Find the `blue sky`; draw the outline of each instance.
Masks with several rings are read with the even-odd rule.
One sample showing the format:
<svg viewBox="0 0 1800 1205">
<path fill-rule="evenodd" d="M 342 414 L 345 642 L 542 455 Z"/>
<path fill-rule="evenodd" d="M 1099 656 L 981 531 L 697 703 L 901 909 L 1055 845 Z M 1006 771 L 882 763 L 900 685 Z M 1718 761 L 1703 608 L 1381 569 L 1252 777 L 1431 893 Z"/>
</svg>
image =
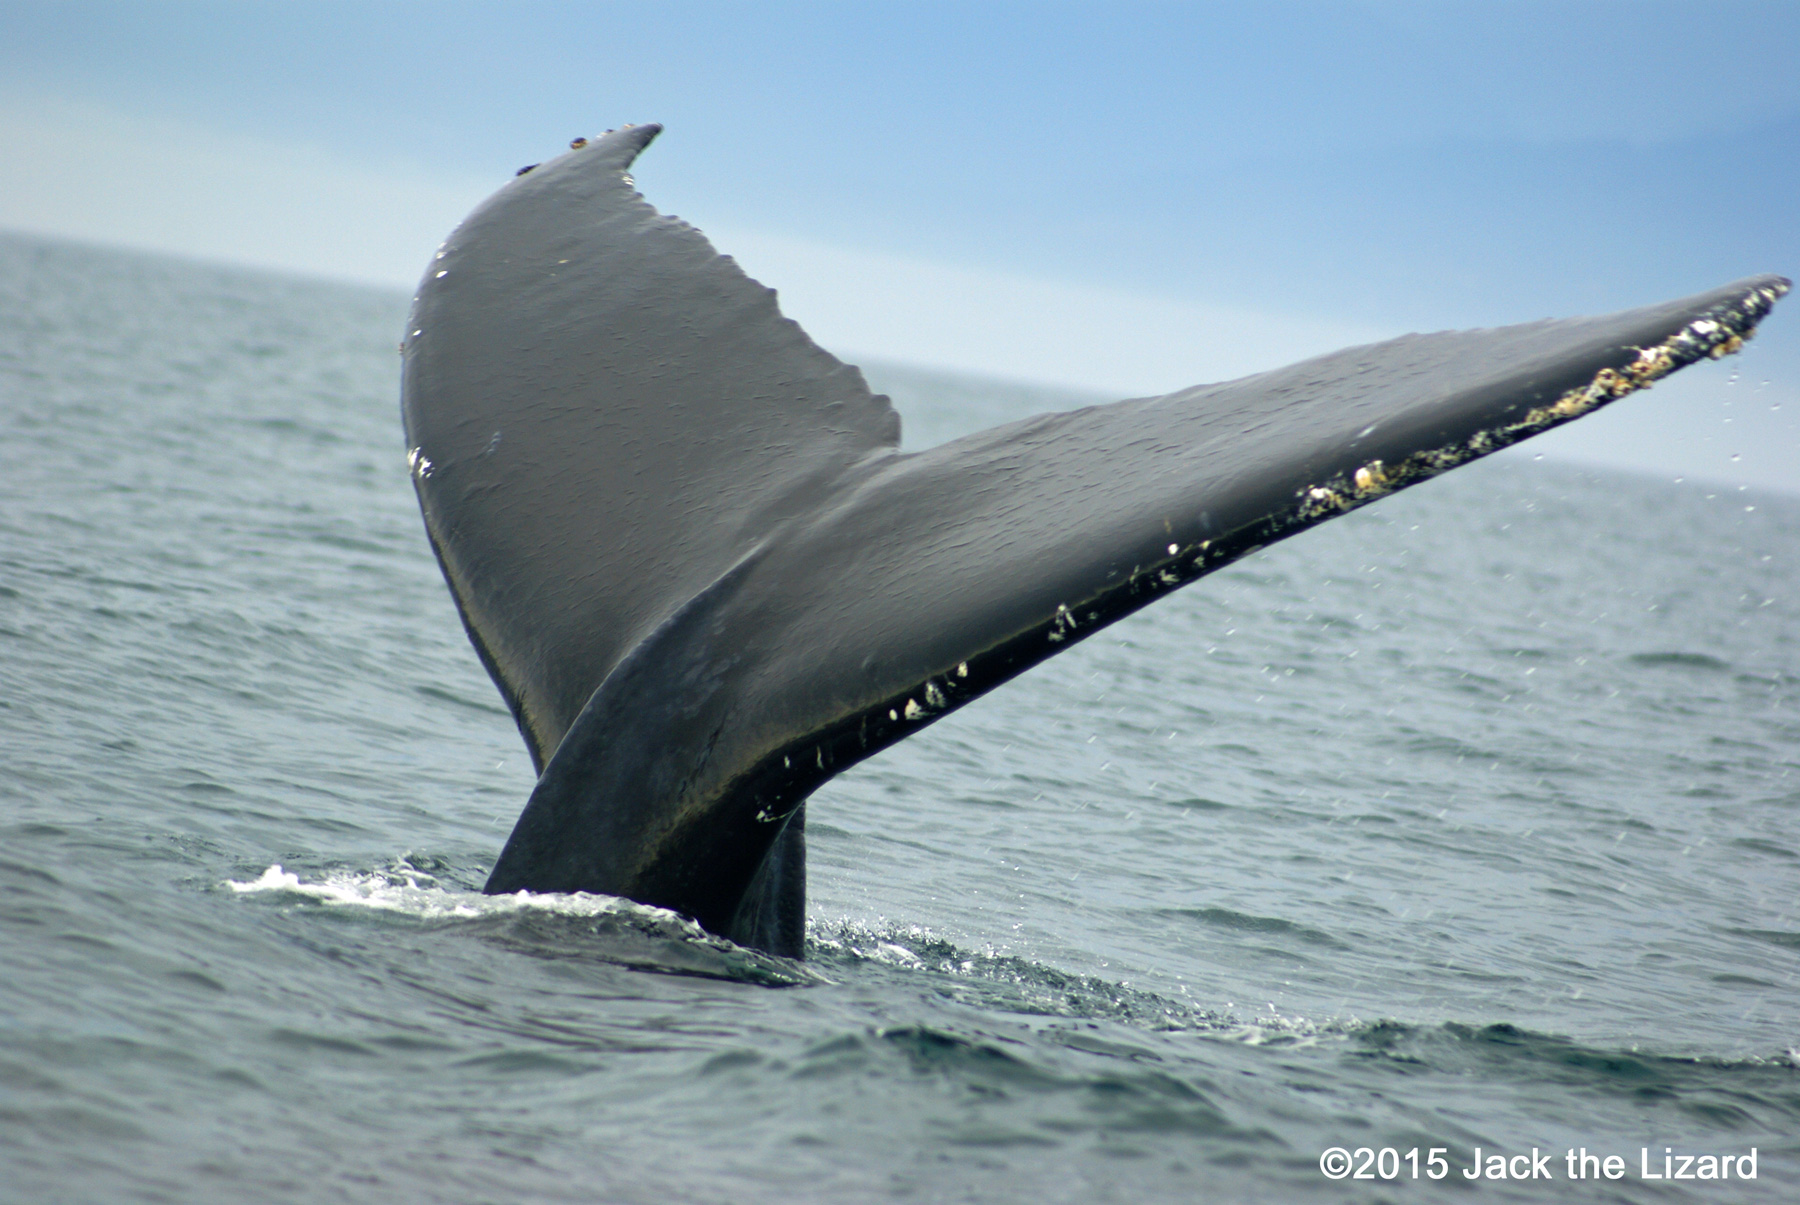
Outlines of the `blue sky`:
<svg viewBox="0 0 1800 1205">
<path fill-rule="evenodd" d="M 353 4 L 0 3 L 0 226 L 405 286 L 458 216 L 522 165 L 555 154 L 572 136 L 635 120 L 669 127 L 636 174 L 652 203 L 697 223 L 782 295 L 784 307 L 832 350 L 1124 392 L 1160 391 L 1406 330 L 1491 324 L 1641 305 L 1763 271 L 1800 273 L 1800 5 L 1746 3 L 1723 9 L 1641 3 L 1036 4 Z M 1550 438 L 1551 452 L 1666 472 L 1800 489 L 1800 320 L 1790 299 L 1738 367 L 1712 366 Z"/>
</svg>

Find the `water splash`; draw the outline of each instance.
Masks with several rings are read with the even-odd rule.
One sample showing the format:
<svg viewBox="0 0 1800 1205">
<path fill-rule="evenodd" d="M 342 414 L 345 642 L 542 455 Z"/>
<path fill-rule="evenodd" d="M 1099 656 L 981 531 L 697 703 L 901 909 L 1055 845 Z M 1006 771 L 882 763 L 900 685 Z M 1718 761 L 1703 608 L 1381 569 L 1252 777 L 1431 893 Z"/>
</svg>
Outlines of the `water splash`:
<svg viewBox="0 0 1800 1205">
<path fill-rule="evenodd" d="M 331 871 L 312 883 L 274 863 L 252 881 L 227 880 L 224 885 L 237 894 L 280 893 L 307 898 L 330 906 L 357 907 L 400 913 L 426 919 L 477 919 L 532 912 L 575 917 L 628 916 L 670 927 L 697 940 L 709 937 L 699 925 L 669 910 L 606 895 L 583 893 L 535 893 L 524 891 L 500 896 L 440 887 L 434 876 L 401 860 L 389 869 L 371 872 Z"/>
<path fill-rule="evenodd" d="M 386 916 L 438 926 L 466 927 L 470 936 L 533 956 L 595 960 L 646 972 L 727 980 L 767 987 L 807 986 L 830 981 L 803 964 L 740 947 L 673 911 L 603 894 L 519 892 L 495 896 L 439 884 L 435 876 L 403 857 L 386 868 L 374 871 L 334 870 L 311 882 L 275 863 L 250 881 L 227 880 L 222 886 L 239 895 L 264 895 L 347 912 Z"/>
</svg>

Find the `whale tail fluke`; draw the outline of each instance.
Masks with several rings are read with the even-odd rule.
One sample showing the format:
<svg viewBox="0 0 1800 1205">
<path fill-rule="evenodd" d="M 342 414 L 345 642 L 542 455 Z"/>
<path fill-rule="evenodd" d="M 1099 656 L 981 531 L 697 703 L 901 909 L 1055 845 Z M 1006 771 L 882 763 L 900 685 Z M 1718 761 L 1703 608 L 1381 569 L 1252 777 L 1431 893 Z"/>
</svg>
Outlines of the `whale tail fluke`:
<svg viewBox="0 0 1800 1205">
<path fill-rule="evenodd" d="M 893 408 L 779 312 L 772 294 L 680 220 L 660 215 L 637 194 L 627 168 L 660 128 L 642 125 L 593 140 L 509 183 L 453 232 L 424 277 L 404 344 L 403 405 L 413 473 L 428 531 L 473 642 L 511 707 L 542 775 L 490 879 L 488 890 L 600 891 L 677 909 L 743 944 L 798 955 L 803 937 L 803 799 L 827 778 L 1174 588 L 1283 537 L 1594 410 L 1689 363 L 1734 352 L 1789 285 L 1777 276 L 1753 278 L 1680 301 L 1599 317 L 1403 337 L 1222 384 L 1024 420 L 915 454 L 900 454 Z"/>
</svg>

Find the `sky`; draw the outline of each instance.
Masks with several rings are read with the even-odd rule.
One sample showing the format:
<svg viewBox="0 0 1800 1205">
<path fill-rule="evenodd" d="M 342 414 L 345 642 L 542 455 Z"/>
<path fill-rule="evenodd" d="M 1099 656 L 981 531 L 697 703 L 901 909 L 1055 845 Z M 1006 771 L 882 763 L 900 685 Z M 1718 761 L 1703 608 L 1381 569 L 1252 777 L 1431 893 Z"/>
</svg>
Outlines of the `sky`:
<svg viewBox="0 0 1800 1205">
<path fill-rule="evenodd" d="M 1136 396 L 1235 376 L 1341 346 L 1403 333 L 1608 311 L 1695 293 L 1756 272 L 1800 272 L 1800 4 L 1378 2 L 1218 4 L 381 3 L 0 3 L 0 227 L 406 289 L 459 218 L 522 166 L 624 121 L 666 125 L 633 174 L 652 204 L 690 220 L 780 295 L 784 310 L 836 353 Z M 1688 370 L 1646 395 L 1533 442 L 1532 452 L 1728 484 L 1800 491 L 1800 298 L 1788 299 L 1742 358 Z"/>
</svg>

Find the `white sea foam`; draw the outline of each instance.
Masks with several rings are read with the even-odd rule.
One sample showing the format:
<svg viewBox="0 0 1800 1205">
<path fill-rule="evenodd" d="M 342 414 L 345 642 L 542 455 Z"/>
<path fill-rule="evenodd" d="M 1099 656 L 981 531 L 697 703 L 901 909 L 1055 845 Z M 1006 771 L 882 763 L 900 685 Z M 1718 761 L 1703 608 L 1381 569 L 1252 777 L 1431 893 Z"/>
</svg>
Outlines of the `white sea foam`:
<svg viewBox="0 0 1800 1205">
<path fill-rule="evenodd" d="M 493 917 L 527 911 L 572 916 L 624 915 L 641 920 L 673 924 L 697 937 L 704 935 L 699 926 L 671 911 L 602 894 L 517 892 L 498 896 L 439 887 L 431 875 L 403 865 L 380 872 L 333 871 L 310 883 L 275 863 L 252 881 L 227 880 L 225 885 L 238 894 L 279 893 L 301 896 L 327 905 L 357 907 L 396 912 L 428 919 Z"/>
</svg>

